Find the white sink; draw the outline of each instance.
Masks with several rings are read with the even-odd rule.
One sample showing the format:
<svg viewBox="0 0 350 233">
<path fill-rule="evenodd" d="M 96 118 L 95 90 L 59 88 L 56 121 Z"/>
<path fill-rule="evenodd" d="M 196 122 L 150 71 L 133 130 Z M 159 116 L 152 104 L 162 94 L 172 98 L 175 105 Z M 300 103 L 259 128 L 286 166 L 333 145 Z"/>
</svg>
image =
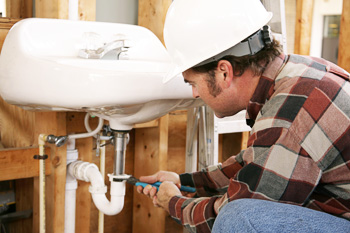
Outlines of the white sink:
<svg viewBox="0 0 350 233">
<path fill-rule="evenodd" d="M 11 29 L 4 43 L 0 58 L 0 93 L 3 99 L 12 104 L 17 105 L 29 110 L 52 111 L 79 111 L 90 112 L 110 121 L 112 129 L 129 130 L 133 124 L 155 119 L 173 110 L 185 108 L 202 104 L 200 100 L 193 99 L 190 86 L 186 85 L 181 76 L 163 85 L 162 80 L 169 70 L 171 65 L 170 59 L 164 46 L 152 32 L 142 27 L 131 25 L 94 22 L 31 18 L 20 21 Z M 104 44 L 120 38 L 126 39 L 127 51 L 121 54 L 118 61 L 116 55 L 111 52 L 101 59 L 89 59 L 78 57 L 79 51 L 88 48 L 99 48 Z"/>
</svg>

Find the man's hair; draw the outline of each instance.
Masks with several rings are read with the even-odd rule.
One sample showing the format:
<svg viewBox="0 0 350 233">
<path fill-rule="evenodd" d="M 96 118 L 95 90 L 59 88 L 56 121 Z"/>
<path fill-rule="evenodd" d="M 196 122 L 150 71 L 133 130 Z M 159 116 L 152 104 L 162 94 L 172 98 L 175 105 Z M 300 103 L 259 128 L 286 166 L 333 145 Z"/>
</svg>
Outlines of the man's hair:
<svg viewBox="0 0 350 233">
<path fill-rule="evenodd" d="M 234 74 L 237 77 L 241 76 L 247 69 L 250 69 L 254 75 L 261 75 L 264 71 L 267 65 L 277 57 L 281 54 L 282 48 L 279 42 L 274 39 L 271 43 L 265 46 L 262 50 L 257 53 L 253 55 L 249 55 L 241 57 L 230 56 L 226 56 L 217 61 L 212 62 L 201 66 L 191 68 L 194 72 L 201 73 L 210 73 L 214 71 L 217 67 L 219 60 L 226 60 L 230 62 L 233 68 Z"/>
<path fill-rule="evenodd" d="M 277 40 L 273 39 L 271 43 L 265 46 L 262 50 L 257 53 L 253 55 L 249 55 L 241 57 L 230 56 L 226 56 L 217 61 L 212 62 L 201 66 L 196 67 L 192 67 L 191 70 L 197 73 L 208 73 L 207 79 L 206 79 L 210 94 L 215 97 L 221 93 L 221 88 L 216 84 L 215 75 L 215 71 L 220 60 L 226 60 L 230 62 L 232 66 L 233 70 L 234 76 L 239 77 L 248 69 L 252 71 L 254 75 L 261 75 L 264 71 L 268 64 L 281 54 L 282 48 L 280 44 Z"/>
</svg>

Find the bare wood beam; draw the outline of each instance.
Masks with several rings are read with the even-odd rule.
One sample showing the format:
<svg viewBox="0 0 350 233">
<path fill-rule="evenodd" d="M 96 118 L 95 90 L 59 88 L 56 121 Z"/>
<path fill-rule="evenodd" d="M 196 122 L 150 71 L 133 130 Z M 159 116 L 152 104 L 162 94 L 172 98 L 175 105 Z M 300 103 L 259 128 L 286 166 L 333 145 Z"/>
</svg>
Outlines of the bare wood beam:
<svg viewBox="0 0 350 233">
<path fill-rule="evenodd" d="M 34 159 L 33 156 L 39 153 L 38 147 L 33 147 L 29 148 L 24 148 L 8 149 L 0 150 L 0 181 L 9 180 L 37 177 L 39 176 L 39 164 L 38 160 Z M 52 174 L 51 173 L 50 159 L 48 159 L 46 165 L 46 175 Z M 50 157 L 50 148 L 46 148 L 46 154 Z"/>
<path fill-rule="evenodd" d="M 350 47 L 350 39 L 349 41 L 350 33 L 350 1 L 343 1 L 343 7 L 341 19 L 340 31 L 339 44 L 338 65 L 348 71 L 350 71 L 350 51 L 349 53 Z"/>
<path fill-rule="evenodd" d="M 69 15 L 68 13 L 69 11 L 69 0 L 35 0 L 35 7 L 36 17 L 47 18 L 49 18 L 68 19 Z M 96 0 L 80 0 L 79 3 L 79 12 L 78 12 L 80 21 L 81 20 L 94 21 L 96 18 Z"/>
<path fill-rule="evenodd" d="M 95 21 L 96 19 L 96 0 L 80 0 L 79 3 L 79 18 L 80 20 L 91 21 Z"/>
<path fill-rule="evenodd" d="M 135 152 L 134 175 L 136 177 L 143 175 L 150 175 L 160 170 L 167 170 L 168 128 L 168 124 L 169 114 L 160 119 L 159 123 L 159 127 L 136 129 L 135 142 Z M 154 207 L 151 200 L 147 197 L 136 192 L 135 189 L 134 194 L 133 221 L 133 232 L 143 232 L 146 228 L 148 232 L 160 233 L 164 232 L 165 226 L 165 221 L 166 213 L 163 209 Z"/>
<path fill-rule="evenodd" d="M 312 22 L 313 10 L 314 0 L 297 0 L 296 24 L 295 27 L 295 38 L 294 53 L 304 55 L 309 55 L 310 49 Z"/>
<path fill-rule="evenodd" d="M 138 25 L 143 26 L 149 29 L 164 43 L 163 36 L 163 31 L 166 14 L 169 7 L 172 1 L 173 0 L 139 0 L 138 19 Z"/>
<path fill-rule="evenodd" d="M 51 160 L 52 170 L 51 175 L 46 177 L 46 227 L 46 231 L 54 233 L 64 232 L 64 220 L 65 198 L 66 168 L 66 146 L 58 147 L 50 144 L 51 150 Z M 35 132 L 34 136 L 35 140 L 35 144 L 37 144 L 39 134 L 52 134 L 58 136 L 66 135 L 66 113 L 62 112 L 37 112 L 35 115 Z M 39 182 L 36 177 L 34 180 L 34 193 L 33 224 L 33 232 L 38 232 L 38 205 L 39 207 L 38 200 L 39 194 L 38 192 Z"/>
<path fill-rule="evenodd" d="M 26 18 L 33 17 L 33 0 L 6 0 L 6 17 L 13 18 Z"/>
</svg>

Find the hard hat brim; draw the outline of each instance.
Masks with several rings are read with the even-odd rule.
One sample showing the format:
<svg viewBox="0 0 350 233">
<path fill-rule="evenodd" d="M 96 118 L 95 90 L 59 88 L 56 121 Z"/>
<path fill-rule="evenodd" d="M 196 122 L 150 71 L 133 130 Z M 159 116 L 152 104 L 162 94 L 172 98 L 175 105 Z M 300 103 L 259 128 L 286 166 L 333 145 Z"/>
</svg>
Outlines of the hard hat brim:
<svg viewBox="0 0 350 233">
<path fill-rule="evenodd" d="M 176 77 L 183 72 L 180 67 L 173 63 L 171 66 L 171 67 L 168 72 L 163 78 L 163 83 L 167 83 L 168 82 L 172 79 Z"/>
<path fill-rule="evenodd" d="M 188 64 L 185 66 L 180 66 L 175 63 L 172 64 L 170 70 L 169 68 L 169 72 L 163 77 L 163 83 L 167 83 L 168 82 L 172 79 L 176 77 L 180 74 L 188 69 L 189 69 L 197 64 L 198 64 L 198 62 L 195 64 Z M 261 22 L 262 24 L 261 28 L 265 25 L 269 24 L 268 23 L 271 19 L 273 15 L 273 13 L 271 12 L 265 12 L 267 13 L 265 19 L 264 18 Z M 225 48 L 225 47 L 221 49 L 220 53 L 229 48 L 230 47 Z M 212 56 L 216 55 L 216 54 L 212 54 Z M 234 46 L 233 44 L 231 47 Z"/>
</svg>

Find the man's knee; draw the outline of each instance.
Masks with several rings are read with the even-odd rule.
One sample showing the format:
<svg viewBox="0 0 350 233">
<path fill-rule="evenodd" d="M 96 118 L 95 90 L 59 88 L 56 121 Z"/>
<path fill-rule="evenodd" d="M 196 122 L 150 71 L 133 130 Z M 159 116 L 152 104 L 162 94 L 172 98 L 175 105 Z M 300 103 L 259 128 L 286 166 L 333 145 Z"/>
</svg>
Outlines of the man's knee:
<svg viewBox="0 0 350 233">
<path fill-rule="evenodd" d="M 239 199 L 228 203 L 221 209 L 214 223 L 213 232 L 219 233 L 222 232 L 237 232 L 243 229 L 250 229 L 254 228 L 250 223 L 249 219 L 251 218 L 255 211 L 255 208 L 258 208 L 258 205 L 256 204 L 256 200 L 252 199 Z"/>
</svg>

